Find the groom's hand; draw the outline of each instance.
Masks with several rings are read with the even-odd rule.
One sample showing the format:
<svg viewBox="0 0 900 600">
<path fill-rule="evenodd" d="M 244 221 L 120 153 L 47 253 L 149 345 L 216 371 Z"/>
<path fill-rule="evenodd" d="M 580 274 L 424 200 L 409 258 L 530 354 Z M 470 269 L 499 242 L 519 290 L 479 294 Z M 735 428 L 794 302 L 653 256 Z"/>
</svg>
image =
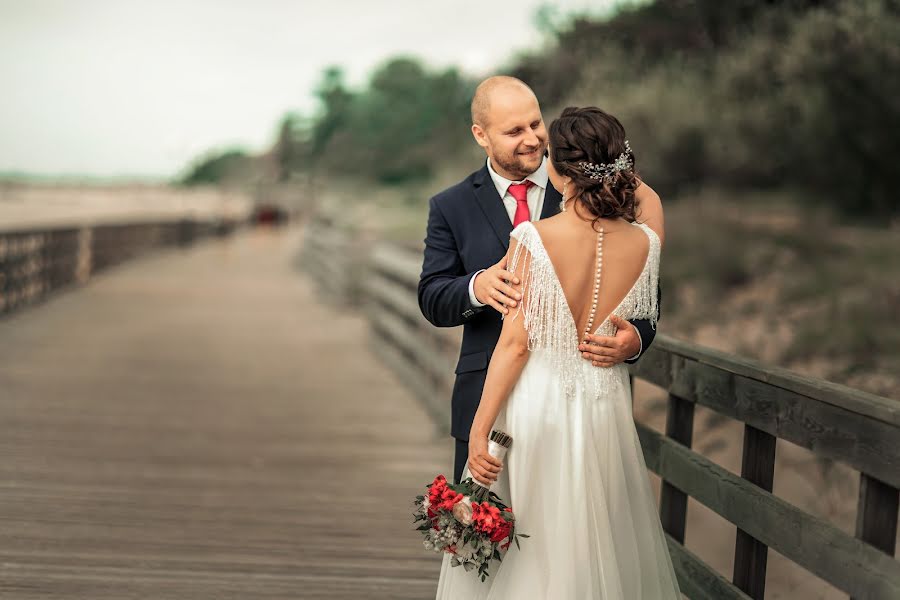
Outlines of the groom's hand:
<svg viewBox="0 0 900 600">
<path fill-rule="evenodd" d="M 583 343 L 579 345 L 579 349 L 585 359 L 591 361 L 593 366 L 606 367 L 611 367 L 635 356 L 641 349 L 640 337 L 634 327 L 627 321 L 613 314 L 609 320 L 619 329 L 614 337 L 607 336 L 587 335 L 587 344 Z"/>
<path fill-rule="evenodd" d="M 508 313 L 508 307 L 515 307 L 522 295 L 506 283 L 510 281 L 514 284 L 519 284 L 519 279 L 514 274 L 506 270 L 507 259 L 506 255 L 502 260 L 477 275 L 473 285 L 473 289 L 476 299 L 483 304 L 488 305 L 504 315 Z"/>
</svg>

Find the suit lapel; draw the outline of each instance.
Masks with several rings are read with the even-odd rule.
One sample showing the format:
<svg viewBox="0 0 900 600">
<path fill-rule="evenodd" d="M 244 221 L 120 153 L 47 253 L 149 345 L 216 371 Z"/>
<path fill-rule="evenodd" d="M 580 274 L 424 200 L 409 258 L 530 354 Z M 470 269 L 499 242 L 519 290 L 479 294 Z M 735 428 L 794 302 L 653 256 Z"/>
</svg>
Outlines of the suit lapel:
<svg viewBox="0 0 900 600">
<path fill-rule="evenodd" d="M 495 188 L 485 165 L 476 175 L 473 181 L 475 194 L 478 200 L 478 204 L 505 249 L 509 247 L 509 236 L 512 230 L 512 225 L 505 207 Z"/>
<path fill-rule="evenodd" d="M 509 248 L 509 237 L 513 228 L 502 200 L 499 196 L 488 172 L 486 165 L 476 175 L 473 180 L 474 190 L 478 203 L 505 249 Z M 561 195 L 548 180 L 540 217 L 542 219 L 554 216 L 560 212 L 559 206 Z"/>
<path fill-rule="evenodd" d="M 540 217 L 542 219 L 554 216 L 560 212 L 560 208 L 559 205 L 562 198 L 561 195 L 548 180 L 542 209 Z"/>
</svg>

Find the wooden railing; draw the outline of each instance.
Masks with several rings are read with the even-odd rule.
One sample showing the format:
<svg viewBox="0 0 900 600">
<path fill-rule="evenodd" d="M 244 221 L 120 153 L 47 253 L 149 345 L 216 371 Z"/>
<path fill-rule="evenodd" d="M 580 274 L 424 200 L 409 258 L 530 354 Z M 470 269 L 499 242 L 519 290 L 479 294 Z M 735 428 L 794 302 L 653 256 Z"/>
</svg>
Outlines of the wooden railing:
<svg viewBox="0 0 900 600">
<path fill-rule="evenodd" d="M 858 600 L 900 598 L 900 563 L 894 559 L 900 482 L 900 402 L 767 366 L 659 335 L 650 350 L 632 369 L 632 374 L 668 390 L 668 408 L 665 435 L 636 423 L 648 467 L 663 479 L 660 502 L 661 517 L 685 593 L 693 598 L 763 598 L 768 547 Z M 840 461 L 861 472 L 855 537 L 773 495 L 776 437 L 812 450 L 817 456 Z M 688 495 L 737 526 L 733 583 L 729 583 L 683 548 Z M 700 405 L 745 424 L 741 475 L 737 476 L 690 449 L 695 405 Z"/>
<path fill-rule="evenodd" d="M 659 334 L 650 350 L 631 369 L 632 377 L 642 378 L 668 391 L 667 421 L 664 434 L 636 422 L 647 466 L 661 477 L 660 514 L 682 591 L 691 599 L 764 599 L 768 547 L 858 600 L 900 599 L 900 562 L 894 559 L 900 482 L 900 402 L 721 353 Z M 432 327 L 420 314 L 415 292 L 421 266 L 421 254 L 382 243 L 362 248 L 348 236 L 319 223 L 307 231 L 304 264 L 334 296 L 364 307 L 373 328 L 373 349 L 423 402 L 444 432 L 449 421 L 449 398 L 459 334 Z M 818 456 L 845 463 L 861 473 L 855 537 L 772 494 L 777 437 L 806 448 Z M 723 577 L 684 546 L 688 496 L 697 500 L 737 527 L 732 580 Z M 742 474 L 736 475 L 691 449 L 696 404 L 744 423 Z M 353 271 L 359 286 L 337 275 Z M 348 260 L 362 261 L 350 268 Z"/>
<path fill-rule="evenodd" d="M 79 226 L 8 228 L 0 231 L 0 317 L 44 299 L 55 290 L 74 284 L 86 282 L 93 274 L 153 249 L 170 246 L 185 246 L 202 237 L 227 234 L 239 224 L 236 220 L 217 219 L 209 221 L 183 218 L 174 220 L 115 224 L 109 223 Z"/>
<path fill-rule="evenodd" d="M 361 308 L 369 319 L 374 333 L 370 341 L 373 352 L 388 364 L 398 374 L 431 414 L 439 431 L 449 434 L 450 412 L 449 400 L 461 331 L 435 328 L 421 315 L 415 292 L 422 261 L 415 252 L 394 245 L 376 242 L 371 237 L 343 231 L 327 219 L 319 217 L 307 224 L 299 260 L 300 266 L 314 278 L 320 290 L 333 302 Z"/>
</svg>

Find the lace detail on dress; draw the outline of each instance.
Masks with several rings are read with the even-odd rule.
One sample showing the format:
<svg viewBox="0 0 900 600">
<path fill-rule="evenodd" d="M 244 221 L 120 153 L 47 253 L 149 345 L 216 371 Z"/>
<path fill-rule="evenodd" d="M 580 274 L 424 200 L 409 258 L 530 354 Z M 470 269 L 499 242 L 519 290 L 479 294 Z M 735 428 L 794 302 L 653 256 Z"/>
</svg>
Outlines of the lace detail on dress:
<svg viewBox="0 0 900 600">
<path fill-rule="evenodd" d="M 575 322 L 567 303 L 561 284 L 541 239 L 533 223 L 526 221 L 515 228 L 510 235 L 519 241 L 506 268 L 513 273 L 522 266 L 522 291 L 525 296 L 512 316 L 514 320 L 524 308 L 524 326 L 528 335 L 528 347 L 530 351 L 547 350 L 554 367 L 561 379 L 567 398 L 572 398 L 579 384 L 583 388 L 590 382 L 598 394 L 610 389 L 612 382 L 620 377 L 614 368 L 594 367 L 582 357 L 578 349 L 579 338 Z M 612 313 L 624 319 L 648 319 L 655 330 L 657 321 L 658 303 L 657 289 L 659 273 L 660 241 L 655 232 L 647 225 L 634 223 L 648 234 L 650 244 L 644 268 L 633 286 Z M 607 317 L 594 331 L 601 335 L 614 335 L 615 327 Z"/>
<path fill-rule="evenodd" d="M 649 241 L 648 255 L 642 272 L 632 288 L 613 313 L 625 319 L 642 319 L 649 320 L 654 330 L 658 320 L 658 289 L 660 254 L 660 241 L 655 231 L 644 223 L 634 223 L 648 235 Z"/>
<path fill-rule="evenodd" d="M 524 326 L 528 335 L 528 347 L 530 351 L 545 349 L 549 350 L 554 365 L 567 381 L 574 381 L 570 376 L 573 354 L 575 358 L 581 358 L 577 348 L 578 338 L 576 327 L 554 268 L 535 228 L 531 222 L 525 221 L 514 229 L 510 235 L 519 241 L 506 269 L 515 273 L 523 260 L 522 282 L 523 301 L 519 303 L 512 319 L 516 318 L 524 308 Z"/>
</svg>

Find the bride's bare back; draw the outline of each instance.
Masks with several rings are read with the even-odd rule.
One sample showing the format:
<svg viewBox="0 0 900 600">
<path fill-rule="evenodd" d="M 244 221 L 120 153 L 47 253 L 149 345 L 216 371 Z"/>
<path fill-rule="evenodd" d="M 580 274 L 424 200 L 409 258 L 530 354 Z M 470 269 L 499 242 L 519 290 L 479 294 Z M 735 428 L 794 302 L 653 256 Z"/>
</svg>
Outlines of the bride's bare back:
<svg viewBox="0 0 900 600">
<path fill-rule="evenodd" d="M 556 216 L 539 221 L 534 224 L 541 237 L 545 249 L 552 263 L 578 331 L 583 333 L 590 317 L 597 266 L 597 245 L 599 228 L 603 226 L 602 259 L 597 303 L 592 326 L 592 331 L 602 324 L 611 312 L 621 303 L 640 277 L 648 257 L 650 242 L 644 231 L 623 219 L 601 219 L 594 230 L 591 223 L 567 211 Z"/>
</svg>

